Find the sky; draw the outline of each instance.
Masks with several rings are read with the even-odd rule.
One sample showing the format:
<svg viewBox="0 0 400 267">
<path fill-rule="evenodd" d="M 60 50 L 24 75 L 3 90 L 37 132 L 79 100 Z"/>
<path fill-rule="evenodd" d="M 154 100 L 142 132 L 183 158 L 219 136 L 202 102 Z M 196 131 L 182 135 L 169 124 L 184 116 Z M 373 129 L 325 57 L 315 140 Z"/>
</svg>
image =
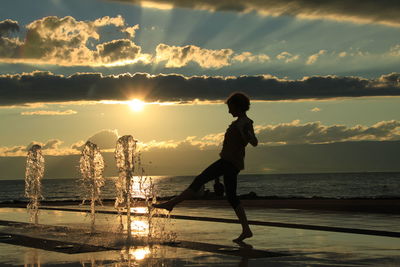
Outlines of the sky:
<svg viewBox="0 0 400 267">
<path fill-rule="evenodd" d="M 106 175 L 115 175 L 113 156 L 116 140 L 121 136 L 129 134 L 136 138 L 149 175 L 195 175 L 218 158 L 224 132 L 233 119 L 223 101 L 233 92 L 242 91 L 249 95 L 252 102 L 248 115 L 253 121 L 260 145 L 247 150 L 245 173 L 347 172 L 400 171 L 398 152 L 400 148 L 400 3 L 396 1 L 282 0 L 246 0 L 198 1 L 164 0 L 145 1 L 137 0 L 37 0 L 3 0 L 0 5 L 0 157 L 0 179 L 23 179 L 26 151 L 34 144 L 41 144 L 46 158 L 46 178 L 72 178 L 78 174 L 76 169 L 83 144 L 89 139 L 100 147 L 107 163 Z"/>
</svg>

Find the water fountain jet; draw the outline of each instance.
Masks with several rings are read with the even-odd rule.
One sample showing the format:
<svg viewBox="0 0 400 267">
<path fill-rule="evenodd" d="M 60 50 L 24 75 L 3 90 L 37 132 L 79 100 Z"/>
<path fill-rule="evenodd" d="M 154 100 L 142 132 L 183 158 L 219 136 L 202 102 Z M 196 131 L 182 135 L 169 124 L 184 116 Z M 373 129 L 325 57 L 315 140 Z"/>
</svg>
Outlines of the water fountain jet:
<svg viewBox="0 0 400 267">
<path fill-rule="evenodd" d="M 116 188 L 117 194 L 115 202 L 115 208 L 117 209 L 120 222 L 120 227 L 122 231 L 123 227 L 122 218 L 122 213 L 123 207 L 121 207 L 124 202 L 127 214 L 127 225 L 128 239 L 132 238 L 131 237 L 131 209 L 132 187 L 132 183 L 133 175 L 135 168 L 135 158 L 136 142 L 131 135 L 126 135 L 119 138 L 116 145 L 115 154 L 115 159 L 119 174 L 118 178 L 116 181 Z"/>
<path fill-rule="evenodd" d="M 89 141 L 88 140 L 85 144 L 81 154 L 80 163 L 80 170 L 82 178 L 81 179 L 85 194 L 82 204 L 84 204 L 85 200 L 90 199 L 91 213 L 90 212 L 91 222 L 91 229 L 93 233 L 95 226 L 95 206 L 97 201 L 102 205 L 101 198 L 101 188 L 104 186 L 105 182 L 102 174 L 104 170 L 104 161 L 99 149 L 97 145 Z"/>
<path fill-rule="evenodd" d="M 28 152 L 26 161 L 25 182 L 25 197 L 29 198 L 29 202 L 27 206 L 27 209 L 30 215 L 30 222 L 33 223 L 38 224 L 38 216 L 40 201 L 43 197 L 41 193 L 41 180 L 44 174 L 44 159 L 40 145 L 35 144 L 30 148 Z"/>
<path fill-rule="evenodd" d="M 156 202 L 157 198 L 156 189 L 151 177 L 146 175 L 142 164 L 141 153 L 136 151 L 137 145 L 137 141 L 130 135 L 126 135 L 119 138 L 117 142 L 115 153 L 116 164 L 119 172 L 119 176 L 115 183 L 117 194 L 115 202 L 115 207 L 118 212 L 120 231 L 124 230 L 124 225 L 122 219 L 123 212 L 126 208 L 128 241 L 132 239 L 132 229 L 139 228 L 134 226 L 140 225 L 139 221 L 132 222 L 132 212 L 136 212 L 138 216 L 145 217 L 146 233 L 149 242 L 164 240 L 170 241 L 175 239 L 174 233 L 166 231 L 166 225 L 169 224 L 169 220 L 159 220 L 153 221 L 162 211 L 158 209 L 154 209 L 152 205 Z M 134 205 L 139 197 L 143 201 L 146 206 L 140 209 Z"/>
</svg>

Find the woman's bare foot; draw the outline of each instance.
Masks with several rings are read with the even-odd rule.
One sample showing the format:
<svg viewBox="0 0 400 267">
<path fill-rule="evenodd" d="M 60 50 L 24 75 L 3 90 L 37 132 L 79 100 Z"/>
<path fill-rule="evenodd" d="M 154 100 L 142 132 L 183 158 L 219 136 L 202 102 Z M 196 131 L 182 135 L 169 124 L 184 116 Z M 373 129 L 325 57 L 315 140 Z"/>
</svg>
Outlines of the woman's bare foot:
<svg viewBox="0 0 400 267">
<path fill-rule="evenodd" d="M 253 246 L 243 241 L 235 241 L 235 243 L 239 245 L 240 248 L 245 249 L 253 249 Z"/>
<path fill-rule="evenodd" d="M 166 202 L 157 204 L 153 204 L 151 205 L 155 208 L 165 209 L 169 211 L 170 213 L 173 210 L 174 206 L 174 205 L 170 203 L 168 201 Z"/>
<path fill-rule="evenodd" d="M 251 230 L 247 230 L 249 231 L 244 231 L 240 234 L 238 238 L 237 238 L 232 241 L 238 243 L 243 242 L 244 239 L 249 238 L 253 236 L 253 232 L 252 234 Z"/>
</svg>

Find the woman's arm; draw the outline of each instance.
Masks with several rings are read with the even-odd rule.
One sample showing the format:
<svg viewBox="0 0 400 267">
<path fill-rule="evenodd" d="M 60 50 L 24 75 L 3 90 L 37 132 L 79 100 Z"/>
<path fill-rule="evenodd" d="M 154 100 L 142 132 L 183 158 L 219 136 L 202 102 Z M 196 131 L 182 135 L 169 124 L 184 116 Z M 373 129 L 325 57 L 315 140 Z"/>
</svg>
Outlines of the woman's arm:
<svg viewBox="0 0 400 267">
<path fill-rule="evenodd" d="M 253 123 L 252 120 L 248 119 L 247 120 L 242 120 L 238 122 L 238 125 L 240 133 L 242 137 L 242 138 L 246 144 L 249 143 L 253 146 L 257 146 L 258 145 L 258 141 L 255 135 L 253 127 Z"/>
<path fill-rule="evenodd" d="M 250 124 L 246 124 L 244 128 L 244 132 L 246 136 L 246 138 L 251 145 L 255 147 L 256 146 L 258 145 L 258 140 L 255 135 L 253 125 L 252 123 L 248 123 Z"/>
</svg>

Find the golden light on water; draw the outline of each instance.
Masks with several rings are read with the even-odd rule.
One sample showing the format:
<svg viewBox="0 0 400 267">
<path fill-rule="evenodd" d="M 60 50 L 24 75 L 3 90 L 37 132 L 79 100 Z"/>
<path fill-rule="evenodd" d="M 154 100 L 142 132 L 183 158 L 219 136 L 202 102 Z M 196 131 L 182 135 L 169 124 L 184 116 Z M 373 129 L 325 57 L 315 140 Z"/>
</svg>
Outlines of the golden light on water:
<svg viewBox="0 0 400 267">
<path fill-rule="evenodd" d="M 132 235 L 139 236 L 144 236 L 148 235 L 149 229 L 149 224 L 147 221 L 141 220 L 135 220 L 131 222 L 131 231 Z"/>
<path fill-rule="evenodd" d="M 142 189 L 143 185 L 141 184 L 139 180 L 140 178 L 136 176 L 134 176 L 131 185 L 131 197 L 134 198 L 145 198 L 145 197 L 144 193 Z"/>
<path fill-rule="evenodd" d="M 144 248 L 135 249 L 131 249 L 129 250 L 129 254 L 134 257 L 135 260 L 143 260 L 149 253 L 150 255 L 150 249 L 147 247 L 142 247 Z"/>
<path fill-rule="evenodd" d="M 137 213 L 144 214 L 148 213 L 148 211 L 147 207 L 135 207 L 131 208 L 131 213 Z"/>
<path fill-rule="evenodd" d="M 145 105 L 145 104 L 146 103 L 141 100 L 137 99 L 133 99 L 129 101 L 128 104 L 132 111 L 138 112 L 143 110 Z"/>
<path fill-rule="evenodd" d="M 146 192 L 148 192 L 151 188 L 151 180 L 145 177 L 133 176 L 132 182 L 131 185 L 131 197 L 134 198 L 140 198 L 145 199 L 146 197 Z"/>
</svg>

